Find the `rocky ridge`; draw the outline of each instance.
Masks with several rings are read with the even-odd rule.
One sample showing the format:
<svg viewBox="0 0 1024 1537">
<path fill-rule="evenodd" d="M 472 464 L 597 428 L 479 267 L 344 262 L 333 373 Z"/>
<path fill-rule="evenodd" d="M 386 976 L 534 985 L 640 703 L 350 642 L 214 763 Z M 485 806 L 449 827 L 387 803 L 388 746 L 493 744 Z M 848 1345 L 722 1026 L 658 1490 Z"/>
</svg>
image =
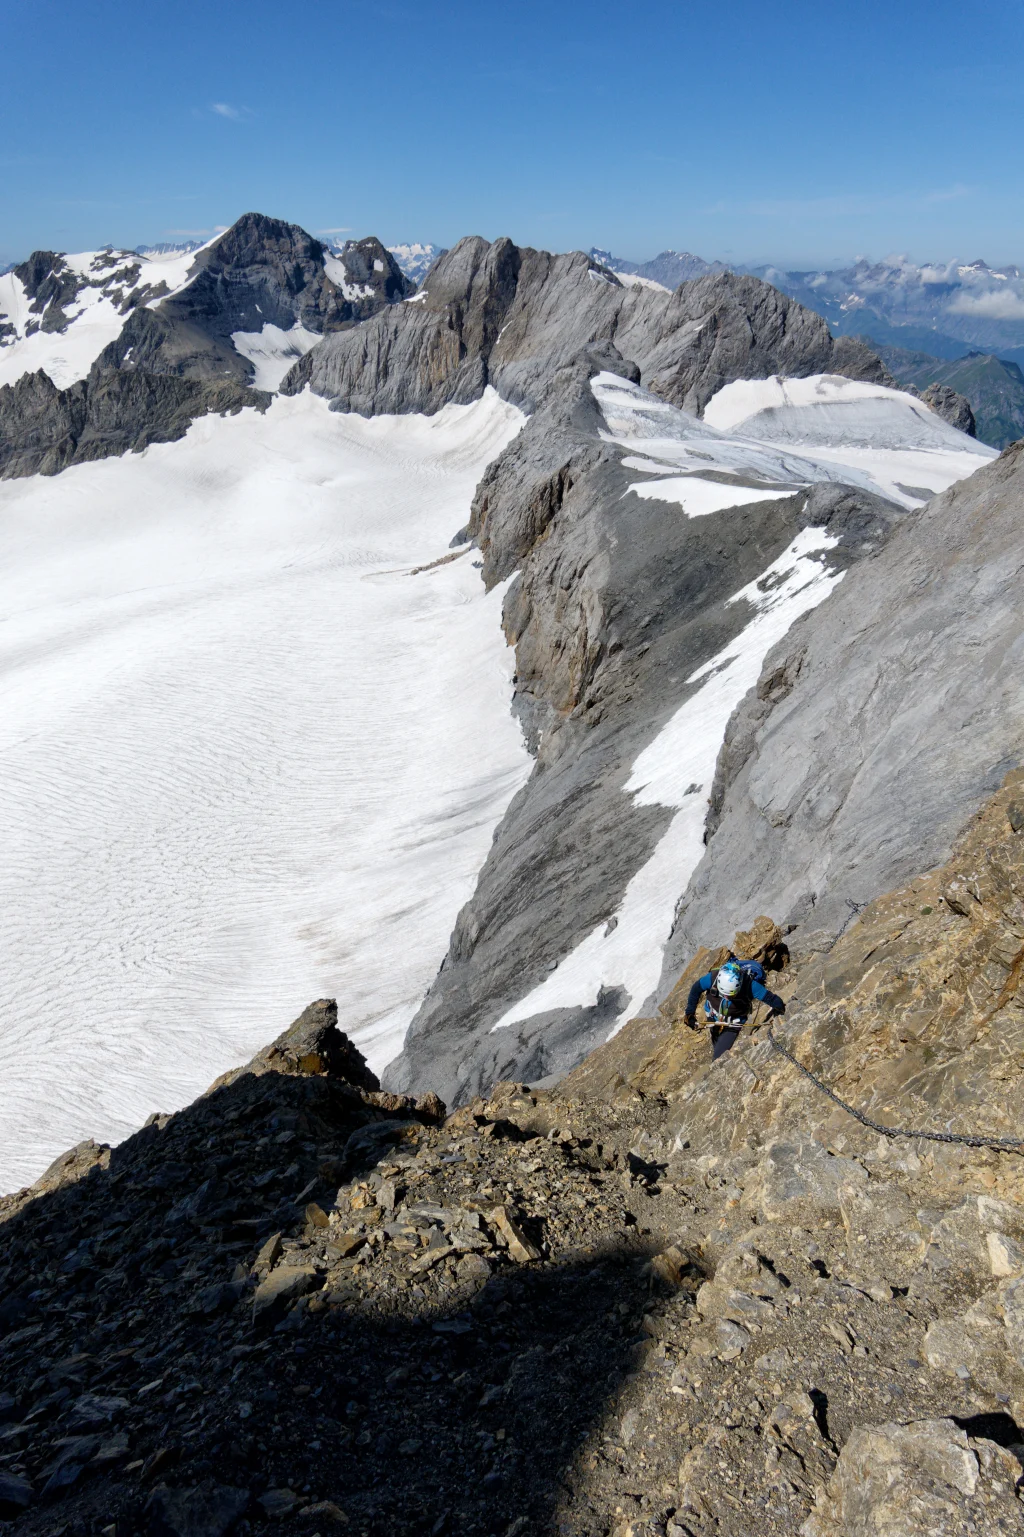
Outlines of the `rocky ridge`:
<svg viewBox="0 0 1024 1537">
<path fill-rule="evenodd" d="M 623 285 L 615 274 L 580 252 L 559 255 L 515 246 L 507 237 L 491 243 L 468 236 L 435 261 L 411 303 L 377 315 L 351 336 L 334 336 L 295 365 L 282 386 L 286 394 L 310 386 L 340 409 L 372 414 L 408 411 L 434 412 L 446 403 L 475 400 L 489 383 L 505 398 L 531 412 L 542 402 L 557 370 L 595 343 L 609 343 L 639 367 L 642 383 L 663 398 L 698 414 L 717 389 L 738 378 L 758 378 L 777 373 L 801 377 L 826 372 L 882 383 L 892 383 L 875 354 L 854 338 L 833 339 L 824 320 L 759 280 L 722 272 L 685 283 L 671 294 Z"/>
<path fill-rule="evenodd" d="M 383 1095 L 337 1028 L 333 1004 L 315 1004 L 270 1049 L 177 1116 L 159 1118 L 115 1150 L 83 1145 L 0 1210 L 4 1290 L 0 1313 L 0 1513 L 28 1535 L 219 1537 L 267 1530 L 537 1534 L 589 1537 L 748 1537 L 751 1528 L 781 1537 L 958 1537 L 1019 1531 L 1024 1474 L 1020 1154 L 872 1134 L 822 1096 L 757 1030 L 711 1068 L 706 1039 L 681 1027 L 678 1001 L 690 975 L 715 955 L 698 953 L 654 1020 L 635 1021 L 551 1092 L 507 1082 L 446 1118 L 437 1098 Z M 764 955 L 790 1005 L 778 1038 L 836 1090 L 888 1123 L 1003 1137 L 1020 1126 L 1021 945 L 1024 940 L 1024 777 L 1015 774 L 967 829 L 950 864 L 871 904 L 828 957 L 794 964 L 778 926 L 766 920 L 734 942 Z"/>
<path fill-rule="evenodd" d="M 837 543 L 829 558 L 839 570 L 883 545 L 900 513 L 892 504 L 859 489 L 828 483 L 721 511 L 714 518 L 682 519 L 673 503 L 642 499 L 608 434 L 589 382 L 602 370 L 635 380 L 639 369 L 608 344 L 591 347 L 556 374 L 544 404 L 486 473 L 478 488 L 468 530 L 483 555 L 484 580 L 494 583 L 518 572 L 505 597 L 502 623 L 516 651 L 516 710 L 538 765 L 499 826 L 473 896 L 460 913 L 442 967 L 408 1032 L 402 1053 L 385 1071 L 386 1086 L 405 1092 L 428 1074 L 449 1103 L 458 1103 L 503 1076 L 543 1077 L 566 1070 L 604 1037 L 631 1000 L 613 985 L 592 1005 L 545 1012 L 495 1034 L 493 1024 L 590 931 L 613 920 L 629 881 L 646 862 L 672 817 L 668 807 L 636 804 L 623 791 L 638 755 L 694 689 L 692 677 L 744 629 L 753 610 L 729 597 L 784 553 L 802 528 L 825 527 Z"/>
</svg>

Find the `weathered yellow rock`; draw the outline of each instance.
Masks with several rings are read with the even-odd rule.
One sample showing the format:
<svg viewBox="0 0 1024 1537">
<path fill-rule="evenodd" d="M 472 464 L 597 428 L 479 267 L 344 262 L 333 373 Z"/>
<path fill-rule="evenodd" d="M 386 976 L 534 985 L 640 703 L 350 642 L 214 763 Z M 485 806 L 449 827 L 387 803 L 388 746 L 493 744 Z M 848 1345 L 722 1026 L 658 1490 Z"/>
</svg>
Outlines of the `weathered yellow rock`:
<svg viewBox="0 0 1024 1537">
<path fill-rule="evenodd" d="M 886 1127 L 1024 1139 L 1024 832 L 1016 830 L 1009 812 L 1019 806 L 1024 773 L 1016 770 L 966 828 L 948 865 L 870 903 L 828 954 L 799 957 L 771 981 L 788 1003 L 787 1016 L 772 1032 L 840 1097 Z M 706 1035 L 676 1025 L 691 980 L 725 956 L 725 950 L 698 954 L 659 1009 L 660 1019 L 633 1021 L 561 1083 L 559 1097 L 665 1096 L 672 1102 L 671 1125 L 696 1154 L 733 1152 L 781 1139 L 810 1137 L 837 1151 L 864 1154 L 924 1170 L 936 1191 L 1001 1193 L 1018 1200 L 1023 1165 L 1019 1155 L 962 1146 L 882 1140 L 831 1101 L 768 1043 L 764 1029 L 751 1031 L 711 1071 Z M 782 938 L 770 920 L 759 920 L 751 932 L 736 935 L 734 950 L 781 954 Z"/>
<path fill-rule="evenodd" d="M 510 1257 L 518 1263 L 527 1263 L 541 1258 L 541 1251 L 528 1238 L 506 1208 L 501 1205 L 487 1212 L 487 1222 L 500 1233 L 507 1246 Z"/>
</svg>

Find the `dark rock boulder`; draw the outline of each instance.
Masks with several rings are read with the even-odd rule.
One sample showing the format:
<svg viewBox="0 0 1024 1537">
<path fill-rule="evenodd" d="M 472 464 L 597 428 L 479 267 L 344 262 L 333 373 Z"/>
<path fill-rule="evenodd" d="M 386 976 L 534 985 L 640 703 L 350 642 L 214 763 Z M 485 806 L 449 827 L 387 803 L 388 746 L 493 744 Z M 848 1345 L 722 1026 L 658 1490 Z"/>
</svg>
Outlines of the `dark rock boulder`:
<svg viewBox="0 0 1024 1537">
<path fill-rule="evenodd" d="M 3 1470 L 0 1474 L 0 1520 L 13 1521 L 25 1511 L 33 1501 L 34 1493 L 32 1485 L 26 1478 Z"/>
<path fill-rule="evenodd" d="M 948 386 L 940 384 L 932 384 L 923 394 L 922 398 L 937 414 L 953 426 L 972 437 L 976 436 L 976 420 L 970 401 L 964 396 Z"/>
<path fill-rule="evenodd" d="M 215 1087 L 231 1082 L 242 1073 L 259 1074 L 269 1072 L 300 1074 L 326 1074 L 367 1091 L 379 1091 L 380 1085 L 359 1051 L 339 1028 L 337 1002 L 331 998 L 311 1003 L 296 1020 L 269 1046 L 255 1056 L 245 1067 L 234 1070 L 218 1081 Z"/>
<path fill-rule="evenodd" d="M 228 1537 L 247 1510 L 250 1500 L 249 1491 L 230 1486 L 214 1485 L 205 1487 L 182 1489 L 161 1488 L 153 1492 L 146 1507 L 148 1537 Z"/>
</svg>

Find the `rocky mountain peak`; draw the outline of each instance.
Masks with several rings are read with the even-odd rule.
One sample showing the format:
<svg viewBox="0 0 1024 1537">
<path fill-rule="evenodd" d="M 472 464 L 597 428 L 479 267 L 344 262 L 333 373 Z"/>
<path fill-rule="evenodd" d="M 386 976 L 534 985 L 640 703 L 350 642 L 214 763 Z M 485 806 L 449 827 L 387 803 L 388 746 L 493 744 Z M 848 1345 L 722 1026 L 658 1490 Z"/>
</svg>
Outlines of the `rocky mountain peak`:
<svg viewBox="0 0 1024 1537">
<path fill-rule="evenodd" d="M 111 320 L 111 339 L 70 387 L 56 391 L 27 373 L 0 391 L 0 475 L 54 473 L 69 464 L 180 436 L 194 417 L 210 409 L 265 408 L 283 373 L 324 334 L 349 327 L 413 293 L 414 288 L 376 237 L 348 243 L 339 257 L 298 225 L 250 212 L 194 256 L 184 253 L 178 270 L 132 253 L 97 253 L 75 266 L 54 253 L 38 252 L 14 274 L 31 301 L 21 341 L 37 330 L 63 332 L 76 323 L 87 288 L 92 306 L 101 301 Z M 0 343 L 19 339 L 17 328 L 0 318 Z"/>
<path fill-rule="evenodd" d="M 246 212 L 198 254 L 196 268 L 212 266 L 239 267 L 269 263 L 280 257 L 291 257 L 300 262 L 321 259 L 324 249 L 323 244 L 297 225 L 256 212 Z"/>
<path fill-rule="evenodd" d="M 84 284 L 82 276 L 71 269 L 63 255 L 48 251 L 35 251 L 26 261 L 12 268 L 14 276 L 23 284 L 25 297 L 31 301 L 29 307 L 30 317 L 26 326 L 27 335 L 36 329 L 46 332 L 63 332 L 69 321 L 64 309 L 74 302 Z"/>
<path fill-rule="evenodd" d="M 408 297 L 416 291 L 416 284 L 404 274 L 390 251 L 374 235 L 363 239 L 346 241 L 340 252 L 340 259 L 346 270 L 351 284 L 366 287 L 389 303 Z"/>
</svg>

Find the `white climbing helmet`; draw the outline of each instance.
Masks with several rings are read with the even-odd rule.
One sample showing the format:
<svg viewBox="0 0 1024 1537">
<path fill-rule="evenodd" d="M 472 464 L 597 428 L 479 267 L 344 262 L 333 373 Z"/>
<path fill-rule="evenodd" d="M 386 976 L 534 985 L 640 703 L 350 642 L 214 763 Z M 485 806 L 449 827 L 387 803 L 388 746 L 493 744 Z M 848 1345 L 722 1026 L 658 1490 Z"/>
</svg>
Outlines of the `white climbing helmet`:
<svg viewBox="0 0 1024 1537">
<path fill-rule="evenodd" d="M 727 962 L 719 970 L 717 975 L 716 984 L 719 995 L 723 997 L 734 997 L 739 991 L 742 984 L 742 975 L 738 966 L 732 962 Z"/>
</svg>

